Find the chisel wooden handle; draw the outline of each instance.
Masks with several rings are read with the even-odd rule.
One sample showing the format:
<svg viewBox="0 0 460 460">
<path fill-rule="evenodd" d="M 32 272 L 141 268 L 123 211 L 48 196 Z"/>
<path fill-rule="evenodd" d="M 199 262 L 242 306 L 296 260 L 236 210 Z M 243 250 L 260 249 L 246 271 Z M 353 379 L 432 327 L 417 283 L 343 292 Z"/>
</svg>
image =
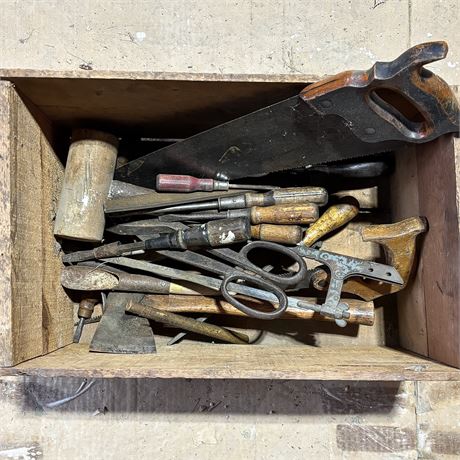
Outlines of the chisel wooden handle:
<svg viewBox="0 0 460 460">
<path fill-rule="evenodd" d="M 331 206 L 321 215 L 321 217 L 306 230 L 304 237 L 300 244 L 309 247 L 324 236 L 336 229 L 341 227 L 353 219 L 359 213 L 359 205 L 356 200 L 356 204 L 343 203 Z"/>
<path fill-rule="evenodd" d="M 126 306 L 126 311 L 148 319 L 166 324 L 220 340 L 235 344 L 245 344 L 249 342 L 249 338 L 246 334 L 234 333 L 227 329 L 214 325 L 208 323 L 200 322 L 194 319 L 186 317 L 169 312 L 160 310 L 153 307 L 140 304 L 129 300 Z"/>
<path fill-rule="evenodd" d="M 313 203 L 307 203 L 303 203 L 287 205 L 279 205 L 264 207 L 258 207 L 258 206 L 250 208 L 250 220 L 252 224 L 291 224 L 295 225 L 302 224 L 308 224 L 314 222 L 318 219 L 319 215 L 318 205 Z"/>
<path fill-rule="evenodd" d="M 283 225 L 263 224 L 251 226 L 251 237 L 255 239 L 274 242 L 282 244 L 293 245 L 298 244 L 302 237 L 302 227 L 295 225 Z"/>
</svg>

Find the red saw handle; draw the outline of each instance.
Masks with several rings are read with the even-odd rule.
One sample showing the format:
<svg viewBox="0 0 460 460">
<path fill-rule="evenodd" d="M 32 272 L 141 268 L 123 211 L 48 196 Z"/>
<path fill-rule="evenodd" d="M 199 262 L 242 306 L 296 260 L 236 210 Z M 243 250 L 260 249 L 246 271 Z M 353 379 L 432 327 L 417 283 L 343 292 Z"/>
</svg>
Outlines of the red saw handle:
<svg viewBox="0 0 460 460">
<path fill-rule="evenodd" d="M 459 109 L 456 97 L 447 83 L 439 77 L 423 67 L 427 64 L 445 58 L 448 48 L 447 43 L 441 41 L 421 44 L 411 48 L 391 62 L 377 62 L 369 71 L 352 71 L 344 72 L 306 87 L 300 94 L 301 99 L 312 107 L 321 115 L 337 115 L 343 118 L 355 135 L 363 141 L 371 143 L 389 140 L 399 140 L 419 143 L 429 141 L 443 134 L 459 131 Z"/>
</svg>

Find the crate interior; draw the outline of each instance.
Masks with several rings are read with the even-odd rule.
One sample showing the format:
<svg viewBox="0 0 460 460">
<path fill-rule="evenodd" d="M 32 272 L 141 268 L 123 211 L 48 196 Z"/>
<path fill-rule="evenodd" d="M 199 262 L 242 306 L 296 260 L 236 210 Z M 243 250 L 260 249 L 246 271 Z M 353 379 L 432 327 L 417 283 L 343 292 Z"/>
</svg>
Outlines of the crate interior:
<svg viewBox="0 0 460 460">
<path fill-rule="evenodd" d="M 166 342 L 178 330 L 159 326 L 155 331 L 158 353 L 151 355 L 114 355 L 89 353 L 87 347 L 98 324 L 85 326 L 81 344 L 71 344 L 75 314 L 69 301 L 65 310 L 58 296 L 47 302 L 42 328 L 54 323 L 63 329 L 55 346 L 44 348 L 44 357 L 24 354 L 25 361 L 16 367 L 20 372 L 56 375 L 60 373 L 82 375 L 184 377 L 331 378 L 387 379 L 397 380 L 407 378 L 452 378 L 453 370 L 412 353 L 428 356 L 426 299 L 421 297 L 424 280 L 423 268 L 418 263 L 414 283 L 401 295 L 384 297 L 375 301 L 375 321 L 373 326 L 350 325 L 343 329 L 330 322 L 293 320 L 260 321 L 251 319 L 219 316 L 212 317 L 216 323 L 241 328 L 257 341 L 249 347 L 207 343 L 206 339 L 191 335 L 177 346 L 167 347 Z M 298 93 L 306 85 L 296 83 L 102 79 L 42 78 L 12 78 L 16 90 L 32 115 L 61 166 L 65 163 L 72 128 L 85 127 L 106 130 L 121 138 L 119 155 L 130 159 L 158 148 L 174 139 L 181 139 L 231 119 Z M 374 260 L 385 260 L 378 244 L 361 242 L 359 228 L 370 223 L 386 223 L 421 213 L 419 178 L 404 171 L 417 171 L 415 147 L 396 153 L 393 174 L 376 180 L 332 180 L 325 176 L 319 177 L 317 185 L 324 185 L 331 192 L 345 192 L 356 197 L 364 210 L 353 223 L 327 240 L 323 248 Z M 283 184 L 302 185 L 302 176 L 288 179 L 276 176 Z M 58 277 L 59 266 L 43 276 Z M 51 173 L 62 179 L 62 169 L 54 167 Z M 58 187 L 51 191 L 51 200 L 56 203 Z M 73 303 L 79 299 L 74 293 L 65 292 Z M 430 161 L 429 146 L 422 153 L 426 161 Z M 52 285 L 59 289 L 59 279 L 53 279 Z M 48 217 L 50 229 L 54 216 L 51 212 Z M 423 258 L 423 237 L 419 247 Z M 453 141 L 448 139 L 443 141 L 447 145 Z M 439 142 L 432 149 L 440 149 Z"/>
</svg>

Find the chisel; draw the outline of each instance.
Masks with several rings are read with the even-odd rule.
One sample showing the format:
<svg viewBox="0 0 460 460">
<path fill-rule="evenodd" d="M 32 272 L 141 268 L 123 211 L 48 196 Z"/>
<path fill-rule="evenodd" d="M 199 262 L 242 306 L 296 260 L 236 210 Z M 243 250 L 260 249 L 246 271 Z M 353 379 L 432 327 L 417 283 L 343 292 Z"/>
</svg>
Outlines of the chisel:
<svg viewBox="0 0 460 460">
<path fill-rule="evenodd" d="M 258 185 L 236 184 L 231 183 L 227 180 L 215 180 L 211 178 L 200 178 L 188 175 L 158 174 L 156 178 L 156 190 L 163 192 L 182 192 L 184 193 L 198 191 L 226 191 L 230 189 L 263 190 L 271 190 L 278 189 L 279 187 L 267 185 Z"/>
<path fill-rule="evenodd" d="M 313 203 L 300 203 L 302 204 L 284 205 L 277 205 L 264 207 L 256 206 L 250 208 L 236 209 L 218 212 L 208 212 L 184 214 L 167 214 L 159 217 L 158 220 L 163 222 L 208 221 L 227 218 L 246 217 L 250 219 L 251 224 L 284 224 L 291 225 L 309 224 L 316 221 L 319 216 L 318 205 Z"/>
</svg>

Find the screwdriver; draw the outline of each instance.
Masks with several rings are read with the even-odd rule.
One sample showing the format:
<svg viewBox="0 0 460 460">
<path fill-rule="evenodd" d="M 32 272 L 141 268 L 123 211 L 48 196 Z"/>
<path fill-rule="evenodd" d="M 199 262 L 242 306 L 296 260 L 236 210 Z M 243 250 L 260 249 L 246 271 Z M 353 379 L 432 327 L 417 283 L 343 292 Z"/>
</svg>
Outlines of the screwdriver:
<svg viewBox="0 0 460 460">
<path fill-rule="evenodd" d="M 227 180 L 217 180 L 209 178 L 199 178 L 188 175 L 158 174 L 156 178 L 156 190 L 163 192 L 182 192 L 207 191 L 226 191 L 230 189 L 264 190 L 269 190 L 278 189 L 279 187 L 267 185 L 232 184 Z"/>
<path fill-rule="evenodd" d="M 303 224 L 309 224 L 317 220 L 319 216 L 318 205 L 313 203 L 302 203 L 304 204 L 284 205 L 277 205 L 264 207 L 256 206 L 249 208 L 237 209 L 218 212 L 208 212 L 184 214 L 167 214 L 159 217 L 158 220 L 163 222 L 206 221 L 228 218 L 245 217 L 250 219 L 251 224 L 292 224 L 296 225 Z"/>
<path fill-rule="evenodd" d="M 263 193 L 258 193 L 250 192 L 239 195 L 221 197 L 214 200 L 196 203 L 191 203 L 157 209 L 153 211 L 145 212 L 146 215 L 161 215 L 165 213 L 176 213 L 193 211 L 212 210 L 216 209 L 220 211 L 223 210 L 248 208 L 256 206 L 270 206 L 282 204 L 295 204 L 308 202 L 323 205 L 327 203 L 328 197 L 327 191 L 321 187 L 294 187 L 292 188 L 282 188 Z"/>
<path fill-rule="evenodd" d="M 226 219 L 214 221 L 195 227 L 182 230 L 178 230 L 168 233 L 161 234 L 157 237 L 134 243 L 122 244 L 118 242 L 100 246 L 91 250 L 79 251 L 63 255 L 63 262 L 68 263 L 82 262 L 82 261 L 112 257 L 132 255 L 148 250 L 167 249 L 191 249 L 203 247 L 217 247 L 235 243 L 247 241 L 251 235 L 249 220 L 241 217 L 241 218 Z"/>
<path fill-rule="evenodd" d="M 78 343 L 80 340 L 85 322 L 85 320 L 90 319 L 93 313 L 95 306 L 99 301 L 95 299 L 83 299 L 80 303 L 78 308 L 77 315 L 79 319 L 73 338 L 73 343 Z"/>
</svg>

